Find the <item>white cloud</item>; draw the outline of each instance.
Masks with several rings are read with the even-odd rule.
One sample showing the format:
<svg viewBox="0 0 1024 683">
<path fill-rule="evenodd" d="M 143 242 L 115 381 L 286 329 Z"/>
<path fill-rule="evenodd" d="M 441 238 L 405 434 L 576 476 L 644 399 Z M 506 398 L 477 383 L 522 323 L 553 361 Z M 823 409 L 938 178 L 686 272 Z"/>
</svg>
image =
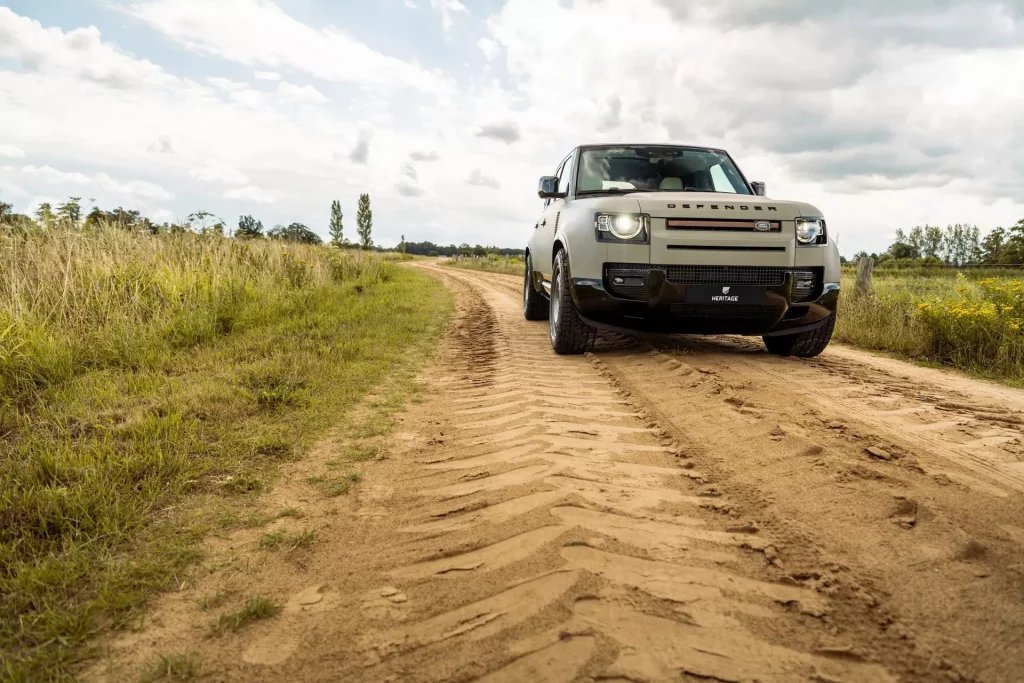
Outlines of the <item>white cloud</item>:
<svg viewBox="0 0 1024 683">
<path fill-rule="evenodd" d="M 453 27 L 453 22 L 452 15 L 459 13 L 468 13 L 468 9 L 458 0 L 430 0 L 431 7 L 442 15 L 442 24 L 445 31 L 450 31 Z"/>
<path fill-rule="evenodd" d="M 278 88 L 278 93 L 284 101 L 295 103 L 319 104 L 328 102 L 328 98 L 323 95 L 319 90 L 310 85 L 297 86 L 287 82 L 280 82 Z"/>
<path fill-rule="evenodd" d="M 26 155 L 23 150 L 13 145 L 5 144 L 0 144 L 0 158 L 19 159 L 24 158 Z"/>
<path fill-rule="evenodd" d="M 225 192 L 224 197 L 228 199 L 242 200 L 266 204 L 273 203 L 275 200 L 264 192 L 261 188 L 251 185 L 232 189 Z"/>
<path fill-rule="evenodd" d="M 343 31 L 332 28 L 315 28 L 297 21 L 272 2 L 264 0 L 138 0 L 127 5 L 127 11 L 170 38 L 199 53 L 214 55 L 252 67 L 258 66 L 276 70 L 287 67 L 330 81 L 394 88 L 398 86 L 431 92 L 451 89 L 442 77 L 415 64 L 381 54 Z M 455 0 L 440 0 L 445 3 L 460 4 Z"/>
<path fill-rule="evenodd" d="M 176 80 L 158 66 L 146 60 L 140 60 L 100 40 L 100 31 L 95 27 L 87 27 L 65 32 L 58 28 L 43 28 L 39 22 L 16 14 L 8 7 L 0 7 L 0 57 L 12 59 L 20 64 L 26 71 L 70 76 L 116 88 L 130 88 L 164 86 Z"/>
<path fill-rule="evenodd" d="M 59 186 L 62 191 L 73 192 L 90 189 L 103 191 L 110 195 L 134 199 L 164 201 L 173 199 L 174 195 L 160 186 L 141 180 L 122 181 L 113 178 L 106 173 L 87 174 L 79 172 L 66 172 L 47 166 L 26 165 L 21 168 L 21 173 L 29 179 L 41 181 L 52 186 Z"/>
<path fill-rule="evenodd" d="M 282 79 L 281 75 L 275 72 L 269 71 L 262 71 L 256 70 L 253 75 L 256 80 L 273 81 L 279 81 Z"/>
<path fill-rule="evenodd" d="M 485 36 L 480 39 L 477 43 L 477 45 L 488 61 L 492 60 L 500 53 L 500 45 L 495 41 Z"/>
<path fill-rule="evenodd" d="M 238 82 L 228 79 L 220 77 L 207 77 L 207 82 L 220 90 L 227 92 L 235 92 L 247 89 L 250 87 L 247 83 Z"/>
<path fill-rule="evenodd" d="M 500 181 L 493 177 L 486 175 L 479 169 L 474 169 L 467 180 L 468 183 L 472 185 L 488 187 L 494 189 L 499 189 L 501 186 Z"/>
<path fill-rule="evenodd" d="M 202 167 L 190 170 L 189 175 L 196 180 L 206 183 L 216 183 L 228 185 L 247 185 L 249 182 L 249 178 L 235 167 L 230 164 L 223 162 L 215 161 L 207 164 Z"/>
</svg>

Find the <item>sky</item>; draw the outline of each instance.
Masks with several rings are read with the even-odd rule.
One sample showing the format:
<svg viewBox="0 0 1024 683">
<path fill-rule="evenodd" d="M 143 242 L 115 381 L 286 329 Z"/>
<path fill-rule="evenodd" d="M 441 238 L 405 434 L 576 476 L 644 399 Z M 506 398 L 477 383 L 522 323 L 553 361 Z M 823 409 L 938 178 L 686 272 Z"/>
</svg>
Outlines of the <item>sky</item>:
<svg viewBox="0 0 1024 683">
<path fill-rule="evenodd" d="M 240 214 L 253 214 L 268 227 L 298 221 L 326 236 L 332 199 L 342 202 L 347 236 L 354 239 L 357 198 L 366 191 L 372 198 L 375 242 L 389 247 L 401 240 L 521 247 L 542 209 L 535 185 L 576 145 L 597 142 L 681 143 L 728 149 L 748 177 L 766 182 L 770 198 L 807 201 L 822 210 L 843 254 L 886 249 L 897 229 L 923 224 L 973 223 L 986 231 L 1024 217 L 1024 0 L 325 0 L 7 0 L 0 0 L 0 198 L 24 213 L 73 195 L 104 208 L 136 209 L 158 222 L 180 220 L 201 209 L 235 224 Z"/>
</svg>

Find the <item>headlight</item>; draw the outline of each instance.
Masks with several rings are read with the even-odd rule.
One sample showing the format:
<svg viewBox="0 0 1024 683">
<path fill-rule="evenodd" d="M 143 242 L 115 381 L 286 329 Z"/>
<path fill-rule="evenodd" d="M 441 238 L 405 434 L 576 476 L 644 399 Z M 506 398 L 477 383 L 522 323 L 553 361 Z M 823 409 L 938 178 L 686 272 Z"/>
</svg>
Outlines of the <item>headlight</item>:
<svg viewBox="0 0 1024 683">
<path fill-rule="evenodd" d="M 819 243 L 819 238 L 823 238 L 825 234 L 825 227 L 824 220 L 819 218 L 797 218 L 795 222 L 796 226 L 796 234 L 798 242 L 806 245 Z"/>
<path fill-rule="evenodd" d="M 631 240 L 639 238 L 644 234 L 648 224 L 648 216 L 641 214 L 598 214 L 595 219 L 598 232 L 609 233 L 618 239 Z"/>
</svg>

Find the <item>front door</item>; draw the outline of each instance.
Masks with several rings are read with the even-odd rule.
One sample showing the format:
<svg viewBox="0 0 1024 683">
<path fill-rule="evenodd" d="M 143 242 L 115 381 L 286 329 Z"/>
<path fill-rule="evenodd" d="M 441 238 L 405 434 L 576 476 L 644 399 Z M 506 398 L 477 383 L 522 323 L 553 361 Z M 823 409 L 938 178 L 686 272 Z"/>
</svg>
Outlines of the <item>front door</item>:
<svg viewBox="0 0 1024 683">
<path fill-rule="evenodd" d="M 534 261 L 534 268 L 542 272 L 545 279 L 550 282 L 552 273 L 553 257 L 552 246 L 554 242 L 561 215 L 565 208 L 565 203 L 571 199 L 568 195 L 565 199 L 550 199 L 546 205 L 540 222 L 537 229 L 539 233 L 536 242 L 538 244 L 537 255 Z M 559 179 L 558 191 L 570 195 L 574 163 L 574 152 L 566 158 L 558 168 L 556 175 Z"/>
</svg>

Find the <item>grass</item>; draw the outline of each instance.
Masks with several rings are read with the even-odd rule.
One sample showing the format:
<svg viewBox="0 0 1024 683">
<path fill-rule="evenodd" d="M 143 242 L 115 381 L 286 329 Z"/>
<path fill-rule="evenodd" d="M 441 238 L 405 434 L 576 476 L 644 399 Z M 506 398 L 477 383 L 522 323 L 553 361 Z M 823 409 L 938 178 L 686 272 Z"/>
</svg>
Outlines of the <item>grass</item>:
<svg viewBox="0 0 1024 683">
<path fill-rule="evenodd" d="M 525 265 L 524 260 L 520 257 L 505 257 L 490 255 L 476 258 L 463 257 L 459 259 L 443 259 L 442 264 L 446 266 L 479 271 L 499 273 L 510 275 L 523 276 Z"/>
<path fill-rule="evenodd" d="M 139 236 L 105 228 L 94 232 L 56 231 L 0 236 L 0 466 L 0 680 L 31 681 L 71 679 L 89 653 L 88 640 L 102 629 L 130 624 L 151 592 L 169 587 L 196 560 L 198 539 L 227 520 L 258 527 L 270 520 L 254 512 L 246 518 L 222 512 L 235 506 L 252 510 L 255 495 L 272 485 L 277 469 L 298 458 L 360 399 L 389 375 L 412 376 L 411 367 L 435 339 L 452 307 L 451 295 L 431 278 L 372 255 L 259 241 L 248 242 L 190 235 Z"/>
<path fill-rule="evenodd" d="M 220 615 L 217 619 L 210 623 L 210 629 L 211 635 L 218 636 L 237 631 L 253 621 L 271 618 L 277 616 L 283 610 L 283 606 L 265 597 L 258 595 L 252 595 L 242 607 L 235 611 Z"/>
<path fill-rule="evenodd" d="M 158 663 L 146 674 L 141 678 L 140 683 L 185 682 L 193 679 L 200 674 L 199 660 L 195 655 L 187 654 L 162 654 Z"/>
<path fill-rule="evenodd" d="M 843 269 L 843 295 L 835 339 L 866 348 L 886 351 L 931 364 L 957 368 L 979 376 L 997 379 L 1013 384 L 1024 384 L 1024 274 L 1019 270 L 995 269 L 957 271 L 918 268 L 907 270 L 875 270 L 871 294 L 861 298 L 853 296 L 855 273 L 854 269 Z"/>
</svg>

